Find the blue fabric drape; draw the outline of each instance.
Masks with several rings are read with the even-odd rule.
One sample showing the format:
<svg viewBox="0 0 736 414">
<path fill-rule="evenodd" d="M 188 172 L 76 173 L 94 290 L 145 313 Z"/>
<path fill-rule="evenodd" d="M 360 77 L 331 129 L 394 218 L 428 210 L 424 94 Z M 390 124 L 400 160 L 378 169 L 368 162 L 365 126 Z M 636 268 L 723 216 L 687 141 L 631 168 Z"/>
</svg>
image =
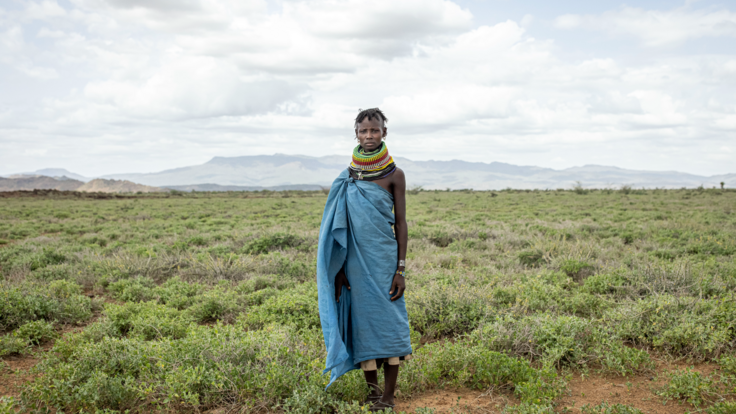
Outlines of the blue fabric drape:
<svg viewBox="0 0 736 414">
<path fill-rule="evenodd" d="M 353 180 L 346 169 L 333 183 L 325 207 L 320 230 L 317 263 L 317 276 L 320 318 L 327 352 L 325 373 L 331 371 L 329 386 L 338 378 L 350 370 L 359 368 L 359 363 L 366 360 L 409 355 L 412 351 L 410 341 L 408 320 L 404 298 L 391 302 L 389 293 L 397 265 L 397 244 L 392 227 L 394 223 L 393 196 L 377 184 L 370 182 Z M 340 268 L 344 268 L 352 290 L 343 289 L 339 304 L 335 300 L 334 279 Z"/>
</svg>

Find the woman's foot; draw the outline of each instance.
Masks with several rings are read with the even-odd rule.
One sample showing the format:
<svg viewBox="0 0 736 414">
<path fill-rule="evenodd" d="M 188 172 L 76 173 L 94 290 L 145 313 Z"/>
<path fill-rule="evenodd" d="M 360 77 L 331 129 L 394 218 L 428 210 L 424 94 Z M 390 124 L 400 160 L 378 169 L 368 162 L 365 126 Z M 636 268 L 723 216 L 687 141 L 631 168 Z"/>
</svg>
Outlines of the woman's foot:
<svg viewBox="0 0 736 414">
<path fill-rule="evenodd" d="M 390 404 L 385 402 L 381 399 L 380 399 L 370 407 L 370 411 L 373 412 L 378 412 L 383 411 L 388 409 L 392 409 L 396 406 L 394 404 Z"/>
<path fill-rule="evenodd" d="M 376 403 L 381 400 L 382 396 L 382 394 L 369 394 L 366 398 L 363 404 L 364 405 L 371 405 Z"/>
</svg>

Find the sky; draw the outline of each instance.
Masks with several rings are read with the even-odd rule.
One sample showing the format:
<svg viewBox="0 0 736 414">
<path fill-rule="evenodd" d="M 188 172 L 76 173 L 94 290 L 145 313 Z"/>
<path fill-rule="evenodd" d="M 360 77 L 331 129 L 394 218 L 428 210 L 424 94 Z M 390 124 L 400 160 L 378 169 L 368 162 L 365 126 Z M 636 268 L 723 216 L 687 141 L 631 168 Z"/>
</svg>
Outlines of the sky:
<svg viewBox="0 0 736 414">
<path fill-rule="evenodd" d="M 736 173 L 736 1 L 620 1 L 402 0 L 40 0 L 0 0 L 0 175 L 61 167 L 86 176 L 131 172 L 150 172 L 203 163 L 214 157 L 283 153 L 316 156 L 350 153 L 355 145 L 353 121 L 360 108 L 380 107 L 387 115 L 389 153 L 414 160 L 460 160 L 533 165 L 558 169 L 595 163 L 639 170 L 674 170 L 703 175 Z"/>
</svg>

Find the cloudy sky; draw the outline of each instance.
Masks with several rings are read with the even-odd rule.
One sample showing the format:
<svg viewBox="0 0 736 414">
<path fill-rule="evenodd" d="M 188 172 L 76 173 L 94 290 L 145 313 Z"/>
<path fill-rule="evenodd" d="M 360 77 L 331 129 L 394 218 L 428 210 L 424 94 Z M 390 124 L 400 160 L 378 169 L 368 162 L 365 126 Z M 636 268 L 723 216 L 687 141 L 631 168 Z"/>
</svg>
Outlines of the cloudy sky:
<svg viewBox="0 0 736 414">
<path fill-rule="evenodd" d="M 359 108 L 379 106 L 389 117 L 388 145 L 393 154 L 417 160 L 456 159 L 563 168 L 590 163 L 646 170 L 676 170 L 706 175 L 736 172 L 736 2 L 731 1 L 620 1 L 398 0 L 0 0 L 0 175 L 59 166 L 88 176 L 127 172 L 149 172 L 207 162 L 211 157 L 283 153 L 312 155 L 349 154 L 354 144 L 352 122 Z"/>
</svg>

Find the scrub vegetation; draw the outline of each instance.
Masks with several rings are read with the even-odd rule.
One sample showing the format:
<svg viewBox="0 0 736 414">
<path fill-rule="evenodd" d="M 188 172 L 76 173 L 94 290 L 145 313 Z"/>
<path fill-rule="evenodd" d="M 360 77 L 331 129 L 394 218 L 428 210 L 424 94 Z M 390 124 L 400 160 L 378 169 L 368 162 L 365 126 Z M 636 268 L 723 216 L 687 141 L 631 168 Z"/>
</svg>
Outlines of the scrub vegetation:
<svg viewBox="0 0 736 414">
<path fill-rule="evenodd" d="M 315 269 L 319 225 L 326 196 L 323 192 L 146 194 L 111 200 L 63 196 L 0 198 L 0 358 L 35 353 L 41 358 L 20 396 L 0 399 L 0 412 L 44 412 L 49 406 L 63 412 L 204 412 L 221 406 L 235 412 L 360 413 L 360 403 L 368 392 L 360 371 L 352 371 L 323 393 L 328 377 L 322 374 L 325 353 L 318 314 Z M 549 413 L 560 410 L 555 403 L 568 392 L 566 376 L 573 371 L 628 377 L 641 374 L 666 376 L 668 385 L 656 391 L 662 401 L 675 401 L 709 413 L 734 413 L 736 388 L 736 192 L 725 190 L 635 190 L 627 187 L 622 190 L 514 191 L 413 191 L 407 195 L 409 230 L 406 301 L 411 325 L 415 359 L 402 364 L 398 385 L 401 399 L 437 388 L 458 387 L 506 392 L 512 402 L 504 409 L 509 413 Z M 718 364 L 721 368 L 708 376 L 688 369 L 658 374 L 654 357 Z M 583 407 L 584 413 L 638 413 L 637 408 L 603 402 Z"/>
</svg>

